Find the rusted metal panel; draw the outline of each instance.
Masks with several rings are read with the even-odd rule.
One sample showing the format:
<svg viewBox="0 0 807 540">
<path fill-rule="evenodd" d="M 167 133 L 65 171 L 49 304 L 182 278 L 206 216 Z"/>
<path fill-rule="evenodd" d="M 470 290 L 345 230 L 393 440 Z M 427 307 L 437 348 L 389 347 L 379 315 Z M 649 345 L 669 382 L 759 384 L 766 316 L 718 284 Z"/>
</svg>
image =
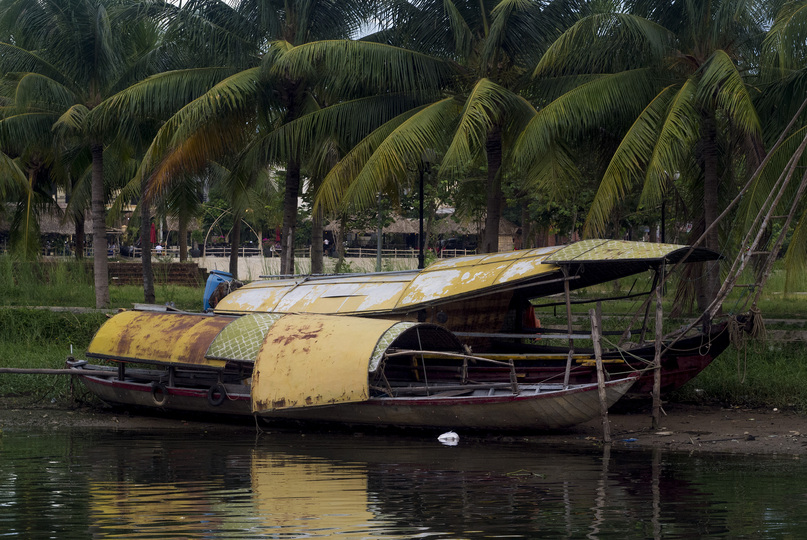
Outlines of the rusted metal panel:
<svg viewBox="0 0 807 540">
<path fill-rule="evenodd" d="M 369 398 L 368 366 L 376 346 L 380 339 L 390 328 L 399 323 L 395 321 L 309 314 L 285 315 L 269 329 L 256 361 L 252 383 L 253 411 L 258 412 L 339 403 L 363 401 Z"/>
<path fill-rule="evenodd" d="M 222 368 L 226 361 L 206 359 L 205 354 L 210 344 L 222 329 L 235 320 L 230 317 L 136 311 L 127 311 L 115 315 L 102 326 L 94 337 L 89 347 L 87 355 L 92 357 L 109 358 L 137 362 L 201 365 L 209 367 Z"/>
<path fill-rule="evenodd" d="M 303 280 L 276 280 L 274 281 L 257 281 L 235 290 L 220 301 L 215 308 L 216 313 L 275 312 L 278 304 L 287 293 Z"/>
<path fill-rule="evenodd" d="M 557 248 L 540 249 L 488 255 L 483 257 L 469 257 L 440 262 L 421 272 L 407 289 L 400 302 L 398 307 L 409 307 L 439 299 L 466 295 L 515 282 L 534 279 L 543 275 L 552 275 L 558 268 L 554 265 L 543 263 L 544 259 Z"/>
</svg>

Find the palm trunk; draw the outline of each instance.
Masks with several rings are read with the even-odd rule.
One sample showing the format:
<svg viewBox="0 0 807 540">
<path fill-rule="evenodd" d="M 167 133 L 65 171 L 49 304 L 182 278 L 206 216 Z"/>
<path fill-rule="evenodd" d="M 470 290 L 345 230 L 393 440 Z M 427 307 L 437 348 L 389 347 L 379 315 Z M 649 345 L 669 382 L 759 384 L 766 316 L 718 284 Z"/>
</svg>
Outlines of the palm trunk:
<svg viewBox="0 0 807 540">
<path fill-rule="evenodd" d="M 238 254 L 240 246 L 241 221 L 240 212 L 235 212 L 233 226 L 230 236 L 230 240 L 231 250 L 229 262 L 229 271 L 232 275 L 234 279 L 238 280 Z"/>
<path fill-rule="evenodd" d="M 140 232 L 141 242 L 141 262 L 144 292 L 144 301 L 148 304 L 154 304 L 156 301 L 153 274 L 153 269 L 151 259 L 151 242 L 150 238 L 151 226 L 151 212 L 150 205 L 146 197 L 146 191 L 147 183 L 145 177 L 141 182 L 141 194 L 140 198 L 141 216 L 141 228 Z"/>
<path fill-rule="evenodd" d="M 75 258 L 79 260 L 83 259 L 85 246 L 85 216 L 83 213 L 76 217 L 74 225 L 75 225 L 74 243 L 75 251 Z"/>
<path fill-rule="evenodd" d="M 521 207 L 522 241 L 522 248 L 527 249 L 535 247 L 532 240 L 532 232 L 531 222 L 529 214 L 529 205 L 526 196 L 522 196 L 521 203 Z"/>
<path fill-rule="evenodd" d="M 713 116 L 709 116 L 704 119 L 702 130 L 704 186 L 704 227 L 708 228 L 717 218 L 719 214 L 719 175 L 715 120 Z M 705 311 L 716 295 L 720 285 L 719 261 L 703 263 L 704 273 L 702 282 L 698 284 L 698 307 L 701 312 Z M 705 239 L 705 247 L 720 252 L 718 227 L 714 227 L 707 235 Z"/>
<path fill-rule="evenodd" d="M 281 245 L 281 274 L 289 275 L 293 275 L 295 267 L 294 252 L 294 237 L 296 229 L 296 224 L 298 200 L 300 185 L 300 164 L 294 159 L 290 159 L 287 165 L 286 172 L 285 190 Z"/>
<path fill-rule="evenodd" d="M 109 288 L 106 229 L 105 218 L 105 199 L 103 165 L 103 145 L 94 142 L 91 146 L 92 165 L 91 194 L 91 210 L 93 223 L 94 280 L 96 300 L 96 308 L 108 308 L 110 301 Z"/>
<path fill-rule="evenodd" d="M 502 160 L 502 146 L 501 129 L 496 125 L 488 134 L 486 145 L 487 165 L 486 215 L 484 237 L 481 253 L 493 253 L 498 252 L 498 237 L 502 203 L 503 197 L 500 172 Z"/>
</svg>

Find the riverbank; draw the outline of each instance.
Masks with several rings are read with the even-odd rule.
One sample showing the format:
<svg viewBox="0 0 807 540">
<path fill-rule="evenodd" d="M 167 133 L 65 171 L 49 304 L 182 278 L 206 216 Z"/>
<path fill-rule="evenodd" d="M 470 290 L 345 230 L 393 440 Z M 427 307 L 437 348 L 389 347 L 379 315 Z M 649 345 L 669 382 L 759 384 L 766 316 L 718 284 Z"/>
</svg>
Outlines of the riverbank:
<svg viewBox="0 0 807 540">
<path fill-rule="evenodd" d="M 609 414 L 613 448 L 636 449 L 660 449 L 679 452 L 711 452 L 721 453 L 807 455 L 807 416 L 792 411 L 740 408 L 674 403 L 666 403 L 660 429 L 651 429 L 649 404 L 633 402 Z M 164 416 L 157 414 L 133 412 L 123 408 L 105 408 L 83 405 L 68 406 L 51 403 L 32 403 L 24 398 L 0 397 L 0 430 L 80 428 L 148 432 L 153 434 L 161 431 L 218 432 L 250 434 L 256 432 L 256 425 L 249 419 L 235 422 L 198 417 Z M 602 446 L 602 429 L 600 420 L 596 419 L 575 427 L 555 432 L 525 435 L 519 434 L 466 434 L 459 430 L 460 438 L 478 444 L 490 439 L 546 445 Z M 261 431 L 270 431 L 274 428 L 261 424 Z M 431 436 L 425 432 L 418 432 L 417 436 Z"/>
</svg>

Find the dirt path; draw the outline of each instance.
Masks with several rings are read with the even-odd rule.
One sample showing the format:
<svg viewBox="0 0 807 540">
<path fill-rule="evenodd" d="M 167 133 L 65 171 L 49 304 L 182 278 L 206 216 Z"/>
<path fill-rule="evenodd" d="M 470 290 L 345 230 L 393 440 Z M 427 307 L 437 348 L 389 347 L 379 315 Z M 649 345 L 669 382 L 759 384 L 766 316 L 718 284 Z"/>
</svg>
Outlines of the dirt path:
<svg viewBox="0 0 807 540">
<path fill-rule="evenodd" d="M 645 403 L 632 403 L 610 416 L 613 446 L 619 448 L 657 448 L 688 452 L 714 452 L 807 455 L 807 416 L 788 411 L 737 408 L 669 403 L 665 404 L 665 412 L 660 429 L 651 429 L 649 406 Z M 86 407 L 73 408 L 51 404 L 33 404 L 24 399 L 0 398 L 0 431 L 30 428 L 43 429 L 66 428 L 70 427 L 152 431 L 167 430 L 212 431 L 254 433 L 256 425 L 249 419 L 238 422 L 190 418 L 135 414 L 123 409 L 106 409 Z M 546 434 L 492 436 L 498 439 L 526 440 L 538 444 L 579 445 L 600 445 L 602 438 L 601 421 L 597 419 L 570 429 Z M 486 437 L 473 437 L 481 441 Z"/>
</svg>

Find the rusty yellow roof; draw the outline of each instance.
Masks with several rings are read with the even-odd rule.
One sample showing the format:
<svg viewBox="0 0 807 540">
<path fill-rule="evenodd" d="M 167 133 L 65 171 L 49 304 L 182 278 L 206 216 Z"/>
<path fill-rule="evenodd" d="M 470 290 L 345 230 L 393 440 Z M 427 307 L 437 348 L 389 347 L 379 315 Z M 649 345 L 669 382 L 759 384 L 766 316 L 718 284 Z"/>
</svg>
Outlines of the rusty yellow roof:
<svg viewBox="0 0 807 540">
<path fill-rule="evenodd" d="M 220 331 L 236 319 L 230 317 L 146 311 L 126 311 L 115 315 L 102 325 L 89 345 L 87 356 L 92 357 L 113 359 L 122 361 L 170 364 L 199 365 L 216 368 L 223 368 L 226 361 L 215 359 L 208 359 L 204 356 L 209 346 Z"/>
<path fill-rule="evenodd" d="M 527 285 L 557 282 L 561 266 L 568 266 L 575 274 L 584 263 L 588 269 L 583 279 L 577 279 L 572 289 L 615 279 L 642 271 L 664 259 L 676 262 L 688 250 L 687 246 L 611 240 L 584 240 L 570 245 L 443 259 L 420 271 L 350 275 L 343 275 L 281 280 L 264 280 L 253 282 L 231 293 L 216 306 L 216 313 L 227 314 L 267 312 L 342 314 L 372 314 L 413 311 L 423 306 L 455 299 L 493 293 Z M 717 256 L 711 252 L 699 248 L 690 260 L 706 260 Z M 562 284 L 539 289 L 538 294 L 550 294 L 562 289 Z"/>
</svg>

